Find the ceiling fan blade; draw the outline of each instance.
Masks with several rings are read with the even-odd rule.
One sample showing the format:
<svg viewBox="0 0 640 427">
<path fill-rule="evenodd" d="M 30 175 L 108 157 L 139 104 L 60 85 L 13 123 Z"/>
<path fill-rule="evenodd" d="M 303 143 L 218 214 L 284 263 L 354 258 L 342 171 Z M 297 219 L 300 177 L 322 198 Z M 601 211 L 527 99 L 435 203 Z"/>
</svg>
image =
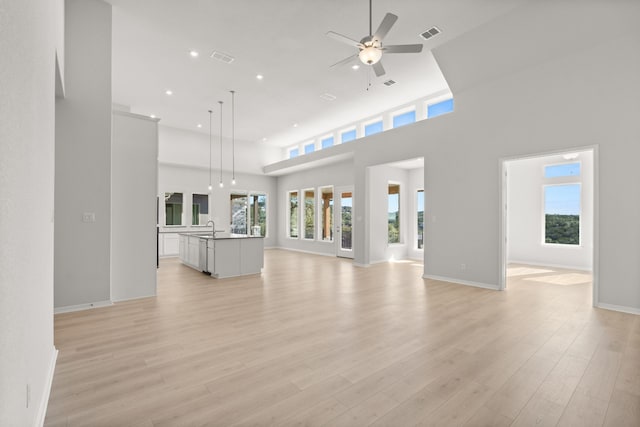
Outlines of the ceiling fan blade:
<svg viewBox="0 0 640 427">
<path fill-rule="evenodd" d="M 398 18 L 395 14 L 387 13 L 383 19 L 380 25 L 376 31 L 373 35 L 373 38 L 379 40 L 377 41 L 382 41 L 384 37 L 385 37 L 397 20 Z"/>
<path fill-rule="evenodd" d="M 352 61 L 358 57 L 358 54 L 354 54 L 337 62 L 337 63 L 331 65 L 330 68 L 346 64 Z"/>
<path fill-rule="evenodd" d="M 385 70 L 380 60 L 379 62 L 373 64 L 372 66 L 376 76 L 379 77 L 385 74 Z"/>
<path fill-rule="evenodd" d="M 387 53 L 417 53 L 421 52 L 423 48 L 423 44 L 406 44 L 404 45 L 391 45 L 385 46 L 381 49 Z"/>
<path fill-rule="evenodd" d="M 354 47 L 360 48 L 364 47 L 361 43 L 355 40 L 343 35 L 332 31 L 327 31 L 326 35 L 336 40 Z"/>
</svg>

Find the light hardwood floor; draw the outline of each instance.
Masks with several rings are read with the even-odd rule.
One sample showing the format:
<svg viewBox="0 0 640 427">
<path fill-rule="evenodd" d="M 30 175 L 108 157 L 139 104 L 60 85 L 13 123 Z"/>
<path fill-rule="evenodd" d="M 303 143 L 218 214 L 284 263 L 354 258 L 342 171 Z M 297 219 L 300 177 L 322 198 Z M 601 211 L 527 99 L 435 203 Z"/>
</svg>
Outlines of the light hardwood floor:
<svg viewBox="0 0 640 427">
<path fill-rule="evenodd" d="M 87 311 L 55 315 L 55 343 L 59 354 L 45 426 L 130 426 L 261 425 L 395 426 L 428 425 L 504 426 L 513 425 L 640 426 L 640 316 L 591 308 L 590 276 L 577 272 L 522 266 L 510 266 L 508 291 L 500 292 L 422 279 L 422 264 L 410 262 L 379 264 L 366 268 L 353 267 L 348 260 L 269 249 L 263 275 L 217 281 L 180 264 L 177 259 L 163 259 L 158 274 L 158 296 Z"/>
</svg>

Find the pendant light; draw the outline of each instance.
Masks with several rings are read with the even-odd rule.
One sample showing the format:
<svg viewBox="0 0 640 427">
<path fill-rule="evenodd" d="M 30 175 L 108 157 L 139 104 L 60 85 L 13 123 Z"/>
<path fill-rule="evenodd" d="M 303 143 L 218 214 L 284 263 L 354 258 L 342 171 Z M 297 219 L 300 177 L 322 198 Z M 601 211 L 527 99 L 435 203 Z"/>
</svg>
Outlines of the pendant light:
<svg viewBox="0 0 640 427">
<path fill-rule="evenodd" d="M 208 110 L 209 114 L 209 143 L 210 147 L 209 154 L 209 182 L 208 189 L 211 193 L 213 187 L 212 186 L 212 110 Z"/>
<path fill-rule="evenodd" d="M 222 140 L 222 126 L 223 122 L 222 113 L 223 101 L 219 101 L 220 107 L 220 135 L 219 139 L 220 143 L 220 174 L 219 187 L 223 189 L 224 185 L 222 179 L 222 157 L 223 153 Z"/>
<path fill-rule="evenodd" d="M 235 105 L 234 101 L 235 95 L 235 91 L 231 89 L 230 94 L 231 92 L 232 112 L 231 130 L 232 134 L 232 179 L 231 184 L 234 185 L 236 184 L 235 175 Z"/>
</svg>

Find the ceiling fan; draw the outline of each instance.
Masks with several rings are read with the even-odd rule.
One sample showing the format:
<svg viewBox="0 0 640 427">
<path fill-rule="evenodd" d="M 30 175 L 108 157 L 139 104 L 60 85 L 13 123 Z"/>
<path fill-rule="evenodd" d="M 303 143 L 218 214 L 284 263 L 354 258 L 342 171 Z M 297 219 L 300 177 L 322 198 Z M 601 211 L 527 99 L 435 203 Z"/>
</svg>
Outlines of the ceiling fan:
<svg viewBox="0 0 640 427">
<path fill-rule="evenodd" d="M 382 53 L 418 53 L 422 51 L 423 45 L 419 44 L 391 45 L 384 46 L 382 42 L 384 38 L 398 19 L 396 15 L 389 13 L 386 14 L 375 33 L 372 30 L 372 0 L 369 0 L 369 34 L 360 40 L 359 42 L 341 34 L 332 31 L 326 32 L 327 36 L 339 41 L 358 48 L 359 52 L 332 65 L 331 67 L 347 63 L 358 57 L 364 64 L 371 65 L 377 77 L 384 75 L 385 71 L 381 61 Z"/>
</svg>

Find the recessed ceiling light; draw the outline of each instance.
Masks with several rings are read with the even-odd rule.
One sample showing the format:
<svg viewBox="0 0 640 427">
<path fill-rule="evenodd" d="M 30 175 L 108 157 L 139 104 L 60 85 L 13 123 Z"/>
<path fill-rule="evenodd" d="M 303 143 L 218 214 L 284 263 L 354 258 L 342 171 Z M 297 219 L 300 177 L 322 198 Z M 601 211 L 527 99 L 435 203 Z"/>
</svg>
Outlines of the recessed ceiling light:
<svg viewBox="0 0 640 427">
<path fill-rule="evenodd" d="M 337 97 L 334 95 L 329 93 L 325 93 L 321 95 L 320 94 L 320 98 L 325 99 L 323 100 L 331 101 L 335 100 Z"/>
<path fill-rule="evenodd" d="M 261 80 L 265 77 L 263 75 L 259 74 L 257 76 L 256 74 L 256 78 L 259 80 Z"/>
<path fill-rule="evenodd" d="M 202 128 L 202 124 L 197 124 L 197 128 Z"/>
<path fill-rule="evenodd" d="M 350 67 L 354 70 L 357 70 L 361 67 L 357 64 L 355 64 Z"/>
<path fill-rule="evenodd" d="M 173 94 L 172 90 L 167 90 L 165 91 L 166 95 L 170 95 L 169 96 Z"/>
<path fill-rule="evenodd" d="M 294 128 L 298 127 L 298 125 L 299 124 L 295 123 L 293 125 Z"/>
<path fill-rule="evenodd" d="M 199 52 L 194 50 L 190 50 L 189 55 L 190 53 L 190 56 L 195 58 L 199 56 Z"/>
<path fill-rule="evenodd" d="M 265 137 L 261 140 L 264 142 L 265 142 L 269 139 Z"/>
</svg>

